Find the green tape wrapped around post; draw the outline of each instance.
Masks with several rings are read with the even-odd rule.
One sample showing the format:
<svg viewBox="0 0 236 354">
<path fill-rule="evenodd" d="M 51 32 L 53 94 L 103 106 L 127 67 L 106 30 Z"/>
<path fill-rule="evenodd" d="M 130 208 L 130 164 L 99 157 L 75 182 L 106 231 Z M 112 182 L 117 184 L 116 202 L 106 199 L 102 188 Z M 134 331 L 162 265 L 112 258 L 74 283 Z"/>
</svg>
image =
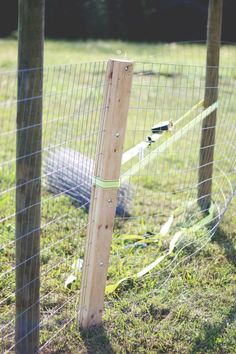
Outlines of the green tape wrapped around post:
<svg viewBox="0 0 236 354">
<path fill-rule="evenodd" d="M 118 180 L 105 180 L 101 179 L 98 177 L 94 177 L 93 180 L 93 185 L 95 185 L 101 188 L 106 189 L 119 188 L 120 186 L 120 179 Z"/>
</svg>

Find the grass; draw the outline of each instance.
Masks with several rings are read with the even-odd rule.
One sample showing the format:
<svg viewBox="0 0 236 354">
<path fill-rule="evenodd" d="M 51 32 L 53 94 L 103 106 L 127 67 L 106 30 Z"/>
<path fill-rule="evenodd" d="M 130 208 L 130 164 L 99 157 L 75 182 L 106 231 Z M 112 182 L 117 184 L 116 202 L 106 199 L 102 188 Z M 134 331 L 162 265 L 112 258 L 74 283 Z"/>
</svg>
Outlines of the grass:
<svg viewBox="0 0 236 354">
<path fill-rule="evenodd" d="M 98 60 L 106 60 L 110 57 L 115 58 L 128 58 L 140 61 L 142 60 L 154 62 L 181 64 L 201 65 L 205 65 L 205 53 L 204 46 L 197 44 L 188 45 L 188 43 L 178 44 L 158 44 L 134 43 L 118 41 L 65 41 L 47 40 L 45 46 L 45 65 L 53 65 L 72 64 L 80 62 L 84 62 Z M 0 40 L 0 68 L 7 69 L 11 69 L 16 67 L 17 59 L 17 41 L 12 39 L 6 40 Z M 222 49 L 222 65 L 235 66 L 236 62 L 235 54 L 236 48 L 230 45 L 225 45 Z"/>
<path fill-rule="evenodd" d="M 130 279 L 122 284 L 114 294 L 107 296 L 104 325 L 86 332 L 77 331 L 74 320 L 43 349 L 43 353 L 225 353 L 235 353 L 236 341 L 236 308 L 235 304 L 236 286 L 236 255 L 235 246 L 236 234 L 234 210 L 235 199 L 226 214 L 224 220 L 211 242 L 206 242 L 209 236 L 204 229 L 194 233 L 188 233 L 187 238 L 182 240 L 177 250 L 152 272 L 138 280 Z M 44 118 L 44 147 L 51 146 L 59 142 L 92 156 L 94 152 L 95 138 L 78 139 L 84 129 L 96 127 L 98 114 L 91 114 L 85 127 L 83 121 L 91 100 L 99 106 L 102 90 L 79 92 L 75 89 L 91 82 L 91 66 L 53 68 L 54 65 L 68 64 L 84 61 L 105 60 L 109 57 L 128 57 L 137 60 L 125 148 L 126 149 L 143 140 L 157 120 L 171 119 L 175 121 L 203 96 L 204 68 L 187 68 L 167 63 L 184 64 L 195 65 L 204 64 L 205 48 L 200 45 L 165 45 L 125 43 L 117 41 L 93 41 L 81 42 L 47 41 L 45 47 L 45 63 L 48 67 L 45 93 L 56 92 L 54 96 L 45 97 Z M 140 270 L 168 250 L 170 238 L 181 227 L 188 227 L 195 222 L 198 216 L 194 202 L 196 188 L 190 189 L 196 183 L 200 128 L 198 124 L 187 136 L 175 143 L 131 180 L 135 193 L 132 219 L 126 221 L 116 220 L 108 280 L 109 285 Z M 41 344 L 45 343 L 75 315 L 80 285 L 80 277 L 68 288 L 64 288 L 64 280 L 73 272 L 72 265 L 78 258 L 83 258 L 87 215 L 83 210 L 76 209 L 67 196 L 54 198 L 44 187 L 43 191 L 41 253 L 42 273 L 42 291 L 41 312 L 43 323 L 41 331 Z M 232 95 L 236 77 L 234 69 L 224 69 L 221 73 L 222 90 L 220 94 L 219 125 L 217 137 L 216 159 L 218 167 L 226 172 L 231 184 L 235 182 L 231 167 L 225 159 L 225 153 L 232 159 L 234 151 L 225 143 L 234 141 L 233 131 L 227 126 L 233 126 L 235 117 L 235 101 Z M 9 218 L 1 223 L 1 256 L 0 275 L 9 272 L 0 282 L 2 303 L 0 308 L 1 322 L 6 323 L 14 316 L 14 273 L 11 269 L 14 264 L 14 218 Z M 2 101 L 8 102 L 9 106 L 0 107 L 2 132 L 14 131 L 2 138 L 0 157 L 1 162 L 14 158 L 15 150 L 14 130 L 15 106 L 9 102 L 16 94 L 13 74 L 10 78 L 2 75 L 0 96 Z M 2 219 L 14 213 L 14 196 L 15 171 L 13 162 L 2 168 L 0 172 L 1 191 L 9 191 L 0 196 L 0 215 Z M 0 67 L 5 70 L 15 69 L 16 61 L 16 40 L 1 40 L 0 45 Z M 231 192 L 227 181 L 218 169 L 215 173 L 214 199 L 222 209 L 222 196 L 219 192 L 219 186 L 228 199 Z M 170 235 L 164 239 L 159 236 L 160 226 L 181 206 L 185 207 L 185 212 L 175 219 Z M 158 239 L 156 243 L 141 242 L 139 246 L 128 240 L 121 240 L 121 235 L 134 235 L 142 238 L 147 232 L 156 233 Z M 225 46 L 222 50 L 222 64 L 235 65 L 235 46 Z M 97 83 L 103 76 L 105 66 L 95 67 Z M 2 347 L 12 342 L 13 338 L 9 337 L 2 342 Z M 166 63 L 162 64 L 143 64 L 144 61 Z M 62 116 L 66 118 L 55 123 L 54 119 Z M 135 161 L 125 166 L 123 172 L 133 165 Z M 180 128 L 189 120 L 192 116 L 180 124 Z M 226 116 L 229 125 L 224 124 Z"/>
<path fill-rule="evenodd" d="M 166 287 L 158 294 L 153 293 L 147 297 L 147 289 L 151 288 L 148 280 L 139 285 L 139 297 L 145 297 L 145 302 L 137 300 L 134 304 L 134 298 L 138 296 L 135 290 L 121 291 L 112 305 L 107 304 L 105 320 L 103 327 L 94 329 L 86 333 L 68 334 L 67 338 L 62 337 L 56 348 L 52 345 L 47 352 L 58 353 L 62 352 L 117 353 L 222 353 L 234 353 L 236 344 L 235 327 L 235 317 L 236 313 L 235 300 L 236 263 L 235 242 L 235 229 L 231 226 L 234 222 L 233 211 L 235 207 L 235 201 L 231 206 L 222 225 L 211 242 L 195 257 L 191 257 L 188 261 L 176 268 Z"/>
</svg>

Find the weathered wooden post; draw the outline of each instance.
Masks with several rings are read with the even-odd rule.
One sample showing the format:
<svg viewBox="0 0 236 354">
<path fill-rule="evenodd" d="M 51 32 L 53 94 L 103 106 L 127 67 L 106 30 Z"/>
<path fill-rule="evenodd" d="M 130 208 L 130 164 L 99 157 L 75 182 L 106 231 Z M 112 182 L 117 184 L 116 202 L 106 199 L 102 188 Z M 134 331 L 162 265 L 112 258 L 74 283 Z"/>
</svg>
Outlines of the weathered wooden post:
<svg viewBox="0 0 236 354">
<path fill-rule="evenodd" d="M 128 61 L 109 60 L 106 75 L 106 81 L 103 105 L 103 109 L 100 121 L 100 129 L 101 133 L 98 139 L 97 150 L 96 156 L 98 156 L 96 163 L 94 175 L 94 183 L 91 197 L 85 254 L 82 279 L 79 312 L 79 323 L 82 328 L 87 328 L 93 325 L 99 325 L 102 321 L 105 289 L 113 227 L 115 215 L 117 195 L 117 190 L 119 186 L 120 170 L 121 162 L 128 110 L 132 79 L 133 67 L 133 63 Z"/>
<path fill-rule="evenodd" d="M 206 108 L 210 106 L 218 100 L 219 63 L 222 22 L 222 18 L 223 0 L 209 0 L 207 33 L 207 52 L 206 73 L 205 88 L 204 107 Z M 202 129 L 199 164 L 198 185 L 198 203 L 202 210 L 205 211 L 209 208 L 211 202 L 213 169 L 214 157 L 215 134 L 217 118 L 217 110 L 215 110 L 203 120 Z"/>
<path fill-rule="evenodd" d="M 42 109 L 43 63 L 44 29 L 44 16 L 45 0 L 19 0 L 19 14 L 18 67 L 17 139 L 16 152 L 16 312 L 15 335 L 15 351 L 19 354 L 30 354 L 38 352 L 39 346 L 39 307 L 40 265 L 40 247 L 41 171 Z"/>
</svg>

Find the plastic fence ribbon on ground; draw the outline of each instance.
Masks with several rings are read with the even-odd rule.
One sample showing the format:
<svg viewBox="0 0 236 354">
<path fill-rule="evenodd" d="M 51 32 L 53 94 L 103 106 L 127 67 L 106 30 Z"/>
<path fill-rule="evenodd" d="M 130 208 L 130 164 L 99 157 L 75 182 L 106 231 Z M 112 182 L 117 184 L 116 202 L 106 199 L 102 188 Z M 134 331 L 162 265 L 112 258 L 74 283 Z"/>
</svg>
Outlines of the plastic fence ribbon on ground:
<svg viewBox="0 0 236 354">
<path fill-rule="evenodd" d="M 160 232 L 161 236 L 165 236 L 167 235 L 172 224 L 174 220 L 174 215 L 171 215 L 169 219 L 167 221 L 161 228 Z"/>
<path fill-rule="evenodd" d="M 182 235 L 190 231 L 196 231 L 200 228 L 206 226 L 207 224 L 213 220 L 215 207 L 213 203 L 211 203 L 211 205 L 209 209 L 208 215 L 191 227 L 189 228 L 185 228 L 180 231 L 176 232 L 170 242 L 168 251 L 166 254 L 159 257 L 154 261 L 142 269 L 142 270 L 135 274 L 127 277 L 125 277 L 120 280 L 117 283 L 108 285 L 107 284 L 105 292 L 108 295 L 112 293 L 118 288 L 120 284 L 130 279 L 140 278 L 152 270 L 174 251 L 176 245 Z M 163 227 L 168 224 L 168 228 L 169 227 L 173 221 L 173 216 L 171 216 L 168 220 L 163 226 Z"/>
<path fill-rule="evenodd" d="M 138 246 L 144 243 L 147 245 L 147 244 L 156 243 L 160 241 L 160 237 L 166 236 L 169 232 L 171 226 L 174 220 L 174 215 L 171 215 L 167 221 L 163 224 L 160 230 L 159 234 L 146 233 L 145 235 L 132 235 L 124 234 L 120 236 L 119 237 L 118 241 L 136 241 L 133 243 L 129 244 L 124 247 L 128 248 Z M 178 208 L 174 213 L 175 215 L 179 215 L 182 211 Z"/>
<path fill-rule="evenodd" d="M 118 241 L 135 241 L 134 243 L 130 243 L 124 247 L 129 248 L 141 245 L 144 243 L 147 245 L 147 244 L 156 243 L 160 241 L 160 237 L 166 236 L 169 232 L 171 226 L 174 220 L 174 218 L 178 216 L 184 212 L 184 210 L 182 207 L 178 207 L 169 218 L 162 226 L 160 230 L 159 234 L 156 234 L 148 232 L 144 235 L 136 235 L 124 234 L 120 235 L 118 239 L 115 240 Z"/>
<path fill-rule="evenodd" d="M 131 241 L 129 242 L 136 241 L 133 243 L 128 243 L 128 244 L 124 246 L 125 245 L 120 246 L 116 245 L 116 249 L 119 248 L 132 248 L 143 245 L 145 247 L 149 244 L 154 243 L 158 243 L 160 240 L 160 234 L 153 234 L 149 235 L 147 234 L 143 236 L 137 235 L 127 235 L 123 234 L 125 235 L 121 235 L 117 241 Z"/>
<path fill-rule="evenodd" d="M 192 231 L 196 231 L 201 228 L 205 226 L 213 220 L 215 207 L 214 204 L 215 203 L 211 203 L 210 207 L 208 211 L 208 215 L 206 216 L 195 225 L 191 227 Z"/>
<path fill-rule="evenodd" d="M 125 277 L 118 281 L 117 283 L 106 286 L 106 291 L 105 291 L 107 295 L 113 293 L 118 287 L 121 283 L 130 279 L 140 278 L 144 275 L 151 271 L 153 269 L 159 264 L 173 251 L 175 243 L 179 240 L 178 239 L 181 235 L 180 234 L 178 238 L 176 238 L 174 235 L 173 240 L 173 241 L 174 242 L 170 243 L 170 247 L 168 253 L 157 258 L 156 260 L 145 267 L 140 271 L 132 276 Z M 172 243 L 175 242 L 174 244 Z"/>
<path fill-rule="evenodd" d="M 119 235 L 119 240 L 125 240 L 123 241 L 128 240 L 136 240 L 134 241 L 139 240 L 144 240 L 144 237 L 140 235 L 132 235 L 124 234 L 120 236 Z"/>
<path fill-rule="evenodd" d="M 129 235 L 123 234 L 125 235 L 121 235 L 118 240 L 125 241 L 135 241 L 136 245 L 139 242 L 157 242 L 157 240 L 158 234 L 149 235 L 147 236 L 133 235 Z"/>
<path fill-rule="evenodd" d="M 216 102 L 210 106 L 194 118 L 191 122 L 184 126 L 184 127 L 174 134 L 165 142 L 152 151 L 141 161 L 135 165 L 123 174 L 122 178 L 122 182 L 128 180 L 130 176 L 132 176 L 140 170 L 140 169 L 145 167 L 156 158 L 157 154 L 162 152 L 166 150 L 170 145 L 177 141 L 185 135 L 197 124 L 199 123 L 210 114 L 218 108 L 218 102 Z"/>
</svg>

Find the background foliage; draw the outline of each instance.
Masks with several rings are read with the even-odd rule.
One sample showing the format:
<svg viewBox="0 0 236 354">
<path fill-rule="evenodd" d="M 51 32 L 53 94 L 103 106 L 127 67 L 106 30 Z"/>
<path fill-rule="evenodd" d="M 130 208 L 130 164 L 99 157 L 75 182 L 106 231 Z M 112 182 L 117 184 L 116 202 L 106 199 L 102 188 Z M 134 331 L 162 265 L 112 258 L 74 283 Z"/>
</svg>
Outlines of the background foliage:
<svg viewBox="0 0 236 354">
<path fill-rule="evenodd" d="M 46 0 L 46 36 L 53 38 L 83 39 L 92 38 L 108 38 L 141 41 L 166 41 L 189 40 L 205 39 L 208 0 L 66 0 Z M 6 0 L 1 2 L 0 19 L 0 37 L 9 36 L 17 30 L 17 0 Z M 234 28 L 234 15 L 236 8 L 236 2 L 233 0 L 224 0 L 223 39 L 231 41 L 236 40 L 236 32 L 231 30 Z"/>
</svg>

